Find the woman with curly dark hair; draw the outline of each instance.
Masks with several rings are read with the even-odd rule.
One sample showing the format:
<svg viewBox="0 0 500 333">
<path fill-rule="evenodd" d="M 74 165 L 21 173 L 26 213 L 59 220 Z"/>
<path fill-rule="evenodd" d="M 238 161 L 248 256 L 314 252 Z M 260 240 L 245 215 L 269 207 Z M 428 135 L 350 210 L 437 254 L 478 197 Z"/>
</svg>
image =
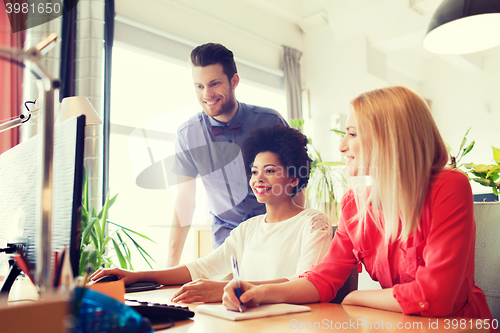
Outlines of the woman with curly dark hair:
<svg viewBox="0 0 500 333">
<path fill-rule="evenodd" d="M 186 284 L 177 291 L 172 301 L 188 303 L 193 302 L 214 302 L 221 301 L 224 287 L 229 281 L 208 280 L 220 276 L 228 276 L 231 272 L 230 256 L 234 255 L 239 263 L 241 278 L 256 284 L 279 283 L 297 279 L 299 275 L 321 261 L 328 249 L 332 238 L 332 228 L 327 215 L 313 209 L 305 209 L 294 203 L 293 197 L 306 186 L 309 178 L 311 160 L 307 153 L 307 138 L 297 130 L 278 124 L 271 127 L 260 128 L 253 131 L 243 144 L 243 154 L 250 185 L 258 201 L 265 204 L 267 213 L 247 220 L 231 231 L 229 236 L 221 246 L 205 257 L 189 263 L 163 270 L 134 272 L 116 268 L 99 270 L 90 279 L 95 280 L 104 275 L 115 275 L 127 285 L 140 281 L 150 281 L 165 285 Z"/>
<path fill-rule="evenodd" d="M 291 177 L 294 182 L 294 186 L 290 188 L 290 195 L 293 197 L 307 186 L 309 178 L 311 160 L 306 149 L 297 149 L 297 147 L 307 147 L 308 140 L 300 131 L 286 127 L 280 124 L 276 124 L 275 126 L 263 127 L 253 131 L 251 136 L 245 140 L 242 147 L 243 151 L 243 157 L 245 162 L 247 173 L 251 176 L 253 175 L 252 166 L 257 155 L 261 153 L 266 153 L 271 154 L 278 159 L 285 168 L 282 174 Z"/>
</svg>

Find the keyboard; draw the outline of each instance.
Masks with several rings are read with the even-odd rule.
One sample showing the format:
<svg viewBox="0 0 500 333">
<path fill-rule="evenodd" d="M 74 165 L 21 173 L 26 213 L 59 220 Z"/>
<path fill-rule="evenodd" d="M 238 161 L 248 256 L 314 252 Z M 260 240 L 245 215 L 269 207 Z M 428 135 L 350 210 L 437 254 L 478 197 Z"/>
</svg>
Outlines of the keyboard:
<svg viewBox="0 0 500 333">
<path fill-rule="evenodd" d="M 192 318 L 196 314 L 192 311 L 190 311 L 188 307 L 168 304 L 164 304 L 147 302 L 127 299 L 125 303 L 144 317 L 149 319 L 152 323 L 171 320 L 174 321 L 184 320 Z"/>
</svg>

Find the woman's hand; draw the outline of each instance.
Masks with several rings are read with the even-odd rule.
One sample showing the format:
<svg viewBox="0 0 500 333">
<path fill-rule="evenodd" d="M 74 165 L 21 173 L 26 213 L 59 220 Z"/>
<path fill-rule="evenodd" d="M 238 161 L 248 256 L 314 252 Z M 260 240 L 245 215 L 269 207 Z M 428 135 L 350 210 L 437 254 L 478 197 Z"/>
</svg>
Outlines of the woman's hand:
<svg viewBox="0 0 500 333">
<path fill-rule="evenodd" d="M 197 279 L 197 280 L 184 284 L 174 295 L 171 301 L 174 302 L 190 303 L 197 302 L 220 302 L 222 299 L 222 297 L 227 281 L 216 281 L 205 279 Z"/>
<path fill-rule="evenodd" d="M 105 269 L 100 269 L 95 272 L 90 276 L 90 280 L 91 282 L 95 281 L 99 278 L 106 275 L 113 275 L 117 276 L 118 279 L 123 281 L 125 285 L 126 286 L 127 286 L 138 281 L 137 274 L 134 272 L 118 268 L 109 268 Z"/>
<path fill-rule="evenodd" d="M 233 280 L 224 287 L 224 293 L 222 298 L 223 304 L 228 310 L 238 311 L 242 302 L 243 311 L 247 307 L 257 306 L 263 299 L 263 292 L 262 290 L 264 286 L 256 286 L 250 283 L 244 281 L 240 281 L 240 287 L 242 292 L 239 301 L 234 291 L 236 287 L 236 282 L 237 281 Z"/>
</svg>

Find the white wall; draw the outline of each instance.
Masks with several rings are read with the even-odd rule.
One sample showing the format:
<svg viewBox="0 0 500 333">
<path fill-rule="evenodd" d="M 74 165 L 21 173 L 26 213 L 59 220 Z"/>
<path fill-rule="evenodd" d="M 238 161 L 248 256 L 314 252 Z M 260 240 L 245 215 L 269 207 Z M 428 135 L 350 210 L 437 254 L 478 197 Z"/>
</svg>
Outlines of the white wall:
<svg viewBox="0 0 500 333">
<path fill-rule="evenodd" d="M 304 47 L 303 72 L 304 88 L 310 90 L 310 112 L 311 116 L 306 127 L 307 133 L 311 135 L 316 146 L 326 157 L 336 160 L 340 158 L 337 152 L 338 139 L 328 131 L 335 126 L 336 113 L 347 113 L 349 101 L 361 92 L 389 85 L 405 85 L 432 102 L 431 109 L 444 139 L 456 151 L 467 129 L 471 127 L 468 137 L 470 141 L 475 140 L 476 144 L 472 152 L 461 162 L 492 163 L 491 145 L 500 146 L 500 132 L 498 128 L 500 121 L 500 56 L 496 55 L 481 57 L 441 56 L 428 55 L 422 58 L 417 52 L 413 55 L 406 52 L 385 52 L 371 45 L 370 31 L 375 30 L 367 26 L 365 33 L 346 34 L 347 27 L 342 27 L 343 32 L 338 33 L 339 26 L 338 22 L 314 29 L 308 29 L 304 36 Z M 492 191 L 473 182 L 472 186 L 474 193 L 488 193 Z M 379 40 L 378 45 L 384 45 Z"/>
<path fill-rule="evenodd" d="M 221 43 L 233 51 L 237 59 L 243 59 L 273 70 L 281 70 L 282 45 L 286 45 L 297 49 L 302 50 L 301 32 L 298 26 L 284 19 L 258 9 L 250 3 L 242 1 L 224 0 L 211 1 L 199 0 L 182 1 L 156 0 L 141 0 L 139 6 L 137 1 L 116 1 L 116 9 L 117 15 L 130 19 L 176 37 L 194 46 L 209 42 Z"/>
<path fill-rule="evenodd" d="M 322 27 L 307 32 L 304 38 L 306 51 L 303 62 L 304 79 L 303 88 L 310 90 L 310 119 L 306 119 L 305 132 L 311 136 L 315 146 L 323 154 L 325 159 L 338 161 L 342 158 L 338 149 L 339 137 L 329 130 L 333 128 L 340 129 L 344 126 L 343 121 L 337 121 L 346 117 L 339 117 L 339 114 L 347 114 L 349 101 L 361 92 L 386 85 L 386 63 L 384 55 L 372 48 L 364 35 L 353 36 L 336 42 L 330 29 Z"/>
<path fill-rule="evenodd" d="M 432 101 L 432 107 L 435 119 L 444 138 L 456 152 L 466 131 L 470 126 L 471 130 L 468 135 L 469 141 L 476 140 L 474 149 L 461 162 L 467 162 L 491 164 L 493 155 L 491 146 L 500 147 L 500 132 L 498 128 L 500 121 L 500 96 L 498 92 L 500 88 L 500 56 L 484 58 L 483 66 L 475 71 L 466 71 L 455 67 L 442 59 L 437 59 L 431 63 L 431 75 L 426 83 L 425 88 Z M 491 193 L 491 190 L 472 182 L 473 193 Z"/>
</svg>

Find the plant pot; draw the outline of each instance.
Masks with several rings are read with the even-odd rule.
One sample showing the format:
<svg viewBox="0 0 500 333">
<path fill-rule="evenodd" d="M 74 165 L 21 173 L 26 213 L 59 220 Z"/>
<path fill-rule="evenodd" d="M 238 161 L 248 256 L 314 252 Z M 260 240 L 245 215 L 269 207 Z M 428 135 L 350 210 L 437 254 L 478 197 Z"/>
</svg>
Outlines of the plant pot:
<svg viewBox="0 0 500 333">
<path fill-rule="evenodd" d="M 485 194 L 475 194 L 474 197 L 474 202 L 498 202 L 499 200 L 498 195 L 496 195 L 493 193 L 487 193 Z"/>
<path fill-rule="evenodd" d="M 477 286 L 482 289 L 486 296 L 493 318 L 500 319 L 500 279 L 498 278 L 500 275 L 500 202 L 474 202 L 474 214 L 476 222 L 475 270 L 475 281 Z"/>
</svg>

